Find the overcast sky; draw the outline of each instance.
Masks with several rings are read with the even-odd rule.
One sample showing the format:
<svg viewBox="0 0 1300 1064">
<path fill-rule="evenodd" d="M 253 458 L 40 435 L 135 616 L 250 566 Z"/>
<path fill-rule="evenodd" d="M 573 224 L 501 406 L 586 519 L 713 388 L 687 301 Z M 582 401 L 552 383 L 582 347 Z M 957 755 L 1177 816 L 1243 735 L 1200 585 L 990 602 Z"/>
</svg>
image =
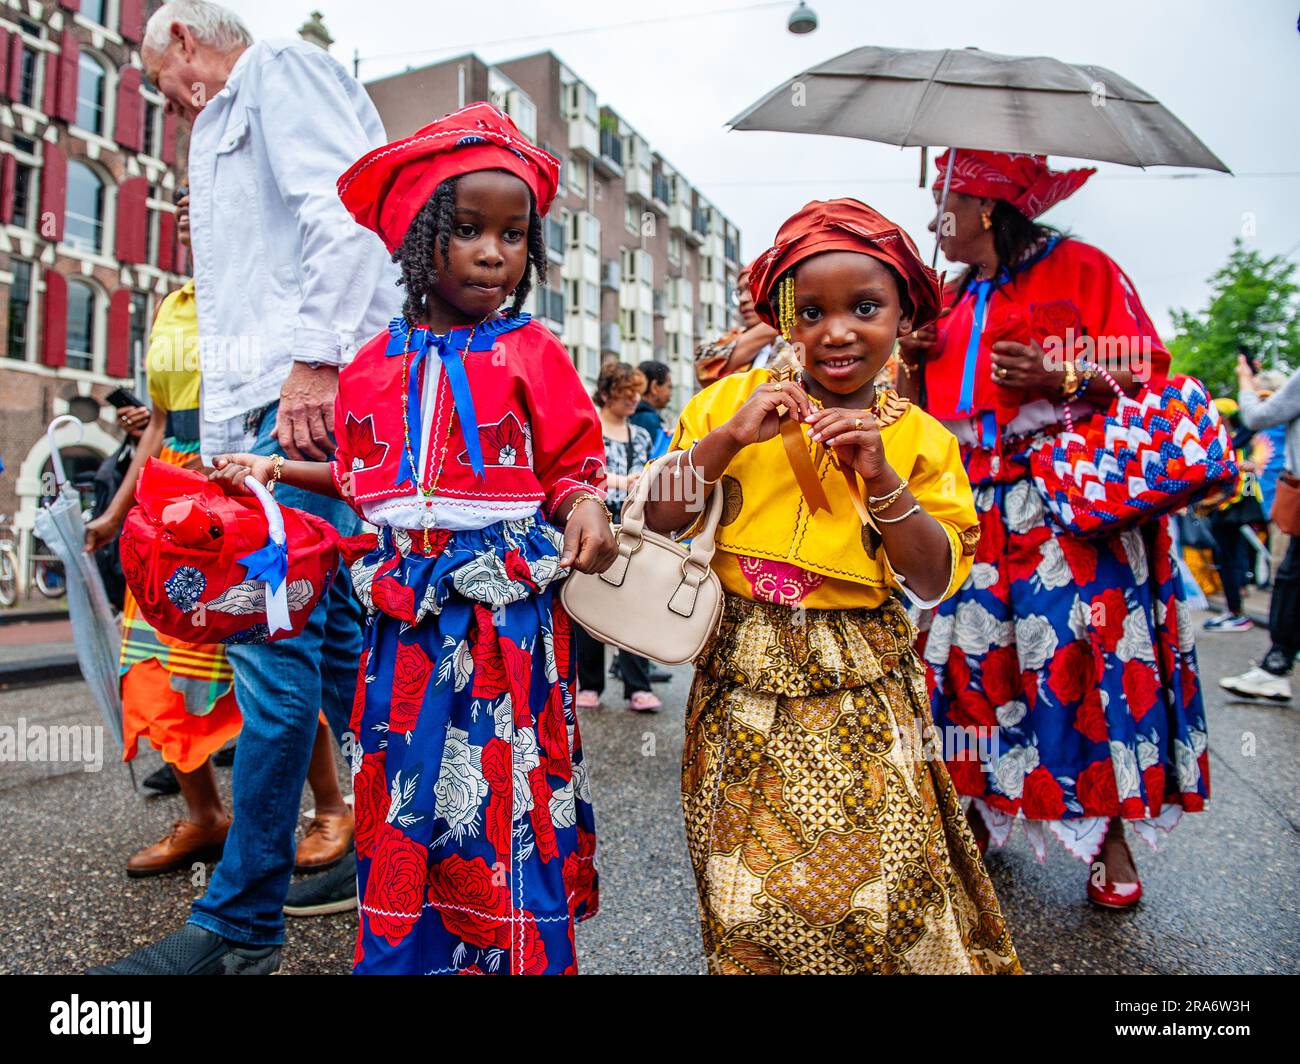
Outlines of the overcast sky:
<svg viewBox="0 0 1300 1064">
<path fill-rule="evenodd" d="M 724 123 L 771 88 L 809 67 L 861 45 L 928 48 L 976 46 L 1005 54 L 1041 54 L 1106 67 L 1134 82 L 1172 110 L 1236 173 L 1235 177 L 1158 168 L 1146 171 L 1104 163 L 1085 187 L 1043 218 L 1104 249 L 1130 274 L 1162 334 L 1170 331 L 1169 307 L 1201 308 L 1207 299 L 1206 279 L 1224 262 L 1234 237 L 1253 227 L 1249 243 L 1266 254 L 1300 255 L 1300 44 L 1295 3 L 1281 0 L 1097 0 L 1068 4 L 1029 0 L 932 0 L 884 3 L 877 0 L 812 0 L 821 25 L 814 33 L 797 38 L 784 28 L 793 3 L 765 4 L 734 0 L 455 0 L 370 0 L 363 4 L 316 0 L 336 41 L 332 53 L 349 64 L 359 49 L 362 81 L 473 50 L 489 62 L 550 48 L 740 227 L 746 259 L 766 248 L 783 220 L 810 199 L 849 195 L 863 199 L 907 228 L 928 255 L 930 195 L 917 186 L 919 152 L 841 138 L 726 131 Z M 292 35 L 313 7 L 312 0 L 231 0 L 258 37 Z"/>
</svg>

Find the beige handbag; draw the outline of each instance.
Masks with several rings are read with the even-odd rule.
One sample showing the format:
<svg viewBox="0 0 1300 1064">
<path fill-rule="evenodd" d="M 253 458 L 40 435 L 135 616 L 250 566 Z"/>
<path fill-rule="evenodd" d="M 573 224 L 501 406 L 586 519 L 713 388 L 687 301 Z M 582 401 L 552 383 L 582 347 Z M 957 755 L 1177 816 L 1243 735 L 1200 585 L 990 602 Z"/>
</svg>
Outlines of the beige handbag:
<svg viewBox="0 0 1300 1064">
<path fill-rule="evenodd" d="M 710 492 L 703 524 L 688 546 L 644 527 L 644 511 L 650 488 L 673 454 L 665 455 L 647 467 L 624 506 L 621 524 L 615 527 L 619 556 L 608 570 L 597 575 L 572 571 L 561 587 L 561 601 L 572 618 L 598 640 L 668 665 L 694 660 L 719 625 L 723 601 L 722 585 L 710 566 L 723 500 L 720 489 Z"/>
</svg>

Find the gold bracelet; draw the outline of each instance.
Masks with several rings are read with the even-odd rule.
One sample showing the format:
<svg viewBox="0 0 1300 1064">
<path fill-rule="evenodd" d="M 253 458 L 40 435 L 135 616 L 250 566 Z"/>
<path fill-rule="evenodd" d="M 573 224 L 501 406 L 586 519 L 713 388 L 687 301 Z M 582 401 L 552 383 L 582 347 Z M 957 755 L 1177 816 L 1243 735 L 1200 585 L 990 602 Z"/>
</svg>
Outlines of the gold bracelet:
<svg viewBox="0 0 1300 1064">
<path fill-rule="evenodd" d="M 896 489 L 881 497 L 868 496 L 868 509 L 874 515 L 887 509 L 897 501 L 908 487 L 908 481 L 902 480 Z"/>
<path fill-rule="evenodd" d="M 601 507 L 611 525 L 613 524 L 613 519 L 612 514 L 605 502 L 599 495 L 591 492 L 584 492 L 577 495 L 572 504 L 569 513 L 570 518 L 576 508 L 581 502 L 589 500 L 596 501 Z"/>
<path fill-rule="evenodd" d="M 273 466 L 272 474 L 267 487 L 270 492 L 274 492 L 276 484 L 280 482 L 281 478 L 283 465 L 285 460 L 284 456 L 280 454 L 276 454 L 272 456 Z"/>
<path fill-rule="evenodd" d="M 1076 366 L 1070 361 L 1063 362 L 1064 379 L 1061 391 L 1062 396 L 1068 399 L 1073 397 L 1079 388 L 1079 375 Z"/>
</svg>

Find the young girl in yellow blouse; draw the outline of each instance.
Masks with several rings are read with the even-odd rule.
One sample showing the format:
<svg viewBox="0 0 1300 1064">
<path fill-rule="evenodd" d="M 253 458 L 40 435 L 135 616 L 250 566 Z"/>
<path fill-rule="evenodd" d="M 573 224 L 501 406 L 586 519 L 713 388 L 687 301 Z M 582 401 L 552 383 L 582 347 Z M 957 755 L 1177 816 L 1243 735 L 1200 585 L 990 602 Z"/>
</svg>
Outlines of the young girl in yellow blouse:
<svg viewBox="0 0 1300 1064">
<path fill-rule="evenodd" d="M 727 377 L 695 396 L 681 416 L 672 448 L 680 453 L 653 487 L 646 523 L 661 531 L 689 529 L 710 490 L 725 492 L 714 565 L 726 592 L 722 626 L 698 659 L 688 706 L 681 795 L 711 973 L 1013 973 L 1019 965 L 996 898 L 942 759 L 942 741 L 929 722 L 923 667 L 912 649 L 914 633 L 898 593 L 927 608 L 957 590 L 970 571 L 979 526 L 955 439 L 927 414 L 873 383 L 899 336 L 934 319 L 939 308 L 939 285 L 904 232 L 861 202 L 845 199 L 811 203 L 787 222 L 751 272 L 756 310 L 792 343 L 800 359 Z"/>
</svg>

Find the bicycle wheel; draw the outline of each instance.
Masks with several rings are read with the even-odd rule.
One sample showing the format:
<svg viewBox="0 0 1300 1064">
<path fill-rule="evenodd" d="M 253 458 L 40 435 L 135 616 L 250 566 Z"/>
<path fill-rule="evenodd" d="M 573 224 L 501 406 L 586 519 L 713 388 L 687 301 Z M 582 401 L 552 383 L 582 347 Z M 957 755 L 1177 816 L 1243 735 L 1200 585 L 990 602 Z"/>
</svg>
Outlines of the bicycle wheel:
<svg viewBox="0 0 1300 1064">
<path fill-rule="evenodd" d="M 0 607 L 10 607 L 14 605 L 17 599 L 17 566 L 16 559 L 11 549 L 7 545 L 0 548 Z"/>
<path fill-rule="evenodd" d="M 66 593 L 66 582 L 61 564 L 49 562 L 37 563 L 35 570 L 35 581 L 37 588 L 44 597 L 51 599 L 62 598 Z"/>
</svg>

